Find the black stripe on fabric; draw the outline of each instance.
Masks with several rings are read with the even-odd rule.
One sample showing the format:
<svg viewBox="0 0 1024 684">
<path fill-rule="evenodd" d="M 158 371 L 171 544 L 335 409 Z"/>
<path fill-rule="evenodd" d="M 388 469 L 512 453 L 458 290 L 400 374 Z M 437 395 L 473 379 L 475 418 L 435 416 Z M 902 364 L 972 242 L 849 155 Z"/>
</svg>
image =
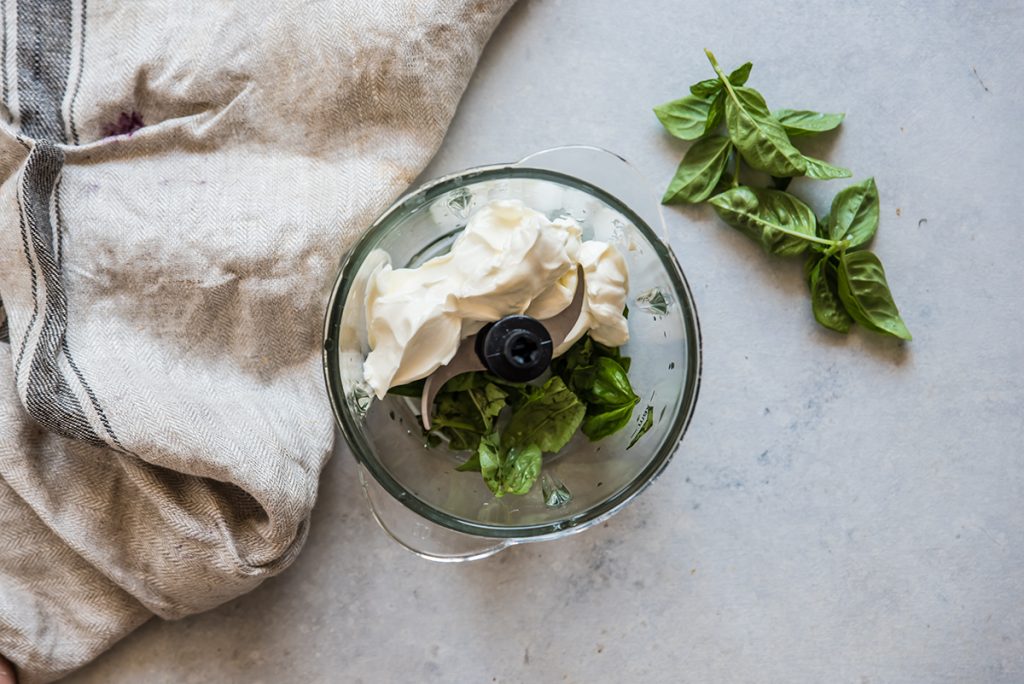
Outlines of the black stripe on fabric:
<svg viewBox="0 0 1024 684">
<path fill-rule="evenodd" d="M 103 427 L 113 443 L 124 451 L 128 452 L 127 448 L 123 445 L 114 433 L 110 422 L 102 408 L 95 393 L 92 389 L 86 382 L 83 374 L 70 355 L 70 351 L 66 336 L 62 339 L 62 349 L 69 364 L 87 394 L 94 409 L 98 414 Z"/>
<path fill-rule="evenodd" d="M 82 80 L 84 68 L 86 29 L 87 0 L 82 0 L 80 25 L 79 64 L 74 86 L 69 107 L 69 117 L 68 121 L 72 137 L 72 144 L 79 145 L 79 137 L 74 118 L 74 110 Z"/>
<path fill-rule="evenodd" d="M 29 137 L 63 143 L 67 142 L 61 109 L 62 101 L 66 90 L 70 60 L 72 23 L 71 0 L 23 0 L 17 3 L 18 38 L 17 43 L 17 82 L 21 131 Z"/>
<path fill-rule="evenodd" d="M 2 17 L 2 37 L 0 37 L 0 41 L 2 41 L 2 61 L 0 61 L 0 65 L 2 65 L 2 99 L 4 107 L 10 112 L 9 97 L 8 75 L 7 70 L 7 23 L 6 0 L 0 0 L 0 17 Z"/>
<path fill-rule="evenodd" d="M 68 363 L 87 395 L 93 408 L 97 414 L 105 431 L 113 443 L 122 449 L 126 449 L 114 433 L 108 418 L 91 386 L 87 383 L 84 375 L 72 356 L 67 336 L 67 316 L 65 311 L 64 321 L 65 329 L 61 337 L 61 348 Z M 54 247 L 56 251 L 56 261 L 58 273 L 63 273 L 63 248 L 64 219 L 61 207 L 61 180 L 59 176 L 54 191 L 55 195 L 54 202 L 56 217 L 56 234 Z"/>
<path fill-rule="evenodd" d="M 38 319 L 39 311 L 38 281 L 30 252 L 27 224 L 20 200 L 18 206 L 23 251 L 30 273 L 30 281 L 33 309 L 26 331 L 21 341 L 17 359 L 15 365 L 15 377 L 20 378 L 21 369 L 28 343 L 28 339 Z"/>
<path fill-rule="evenodd" d="M 10 343 L 9 331 L 9 327 L 5 309 L 1 300 L 0 303 L 0 318 L 2 318 L 2 322 L 0 322 L 0 342 Z"/>
<path fill-rule="evenodd" d="M 55 433 L 99 445 L 105 444 L 92 427 L 85 415 L 82 407 L 59 368 L 58 359 L 64 345 L 67 317 L 67 301 L 61 277 L 53 252 L 53 227 L 50 220 L 50 204 L 64 160 L 63 151 L 46 141 L 39 141 L 29 156 L 24 167 L 22 186 L 24 218 L 46 290 L 46 305 L 43 312 L 43 322 L 30 369 L 26 391 L 26 409 L 42 425 Z"/>
</svg>

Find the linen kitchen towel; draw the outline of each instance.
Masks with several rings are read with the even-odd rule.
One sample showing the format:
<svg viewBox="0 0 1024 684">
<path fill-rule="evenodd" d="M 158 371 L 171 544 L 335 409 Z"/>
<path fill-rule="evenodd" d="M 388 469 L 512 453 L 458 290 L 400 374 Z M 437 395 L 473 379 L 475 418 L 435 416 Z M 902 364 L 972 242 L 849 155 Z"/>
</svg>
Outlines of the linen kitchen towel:
<svg viewBox="0 0 1024 684">
<path fill-rule="evenodd" d="M 209 608 L 251 589 L 288 566 L 302 547 L 321 469 L 332 449 L 333 425 L 320 370 L 321 329 L 328 286 L 349 243 L 423 168 L 439 144 L 484 44 L 512 0 L 395 0 L 100 3 L 93 0 L 0 0 L 3 51 L 0 138 L 0 295 L 5 313 L 0 350 L 0 653 L 15 663 L 23 683 L 50 681 L 85 663 L 154 614 L 172 619 Z"/>
</svg>

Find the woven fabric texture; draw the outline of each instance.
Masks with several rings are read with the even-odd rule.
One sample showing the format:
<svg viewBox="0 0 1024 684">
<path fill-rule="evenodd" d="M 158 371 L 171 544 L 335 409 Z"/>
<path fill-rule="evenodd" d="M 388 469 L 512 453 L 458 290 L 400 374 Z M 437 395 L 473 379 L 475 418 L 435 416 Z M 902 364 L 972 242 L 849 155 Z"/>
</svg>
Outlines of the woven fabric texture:
<svg viewBox="0 0 1024 684">
<path fill-rule="evenodd" d="M 2 102 L 0 113 L 0 342 L 0 652 L 16 665 L 23 683 L 51 681 L 85 663 L 153 615 L 172 619 L 219 605 L 288 567 L 303 545 L 322 467 L 332 450 L 334 431 L 320 366 L 322 323 L 328 287 L 350 242 L 416 177 L 438 147 L 485 42 L 512 0 L 401 0 L 100 3 L 88 0 L 0 0 L 3 23 Z"/>
</svg>

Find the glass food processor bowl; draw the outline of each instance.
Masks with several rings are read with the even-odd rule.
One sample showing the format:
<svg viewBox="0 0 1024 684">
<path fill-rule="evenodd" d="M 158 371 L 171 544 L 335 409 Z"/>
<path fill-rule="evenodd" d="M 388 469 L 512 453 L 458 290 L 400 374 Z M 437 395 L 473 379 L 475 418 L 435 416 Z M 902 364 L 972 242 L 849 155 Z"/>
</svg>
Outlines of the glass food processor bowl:
<svg viewBox="0 0 1024 684">
<path fill-rule="evenodd" d="M 649 185 L 620 157 L 599 148 L 576 146 L 543 151 L 513 164 L 478 167 L 431 181 L 398 200 L 370 227 L 346 257 L 329 301 L 325 330 L 324 362 L 327 387 L 338 423 L 358 463 L 363 487 L 376 520 L 396 541 L 425 558 L 442 561 L 460 561 L 486 557 L 516 543 L 556 538 L 601 522 L 633 499 L 662 472 L 679 444 L 695 407 L 700 377 L 700 333 L 692 295 L 681 270 L 665 239 L 660 207 Z M 633 359 L 628 376 L 640 400 L 626 429 L 593 443 L 580 433 L 558 454 L 545 456 L 541 477 L 527 495 L 495 498 L 478 473 L 454 470 L 470 454 L 427 445 L 420 422 L 418 400 L 393 395 L 377 401 L 363 379 L 363 363 L 369 351 L 364 316 L 365 283 L 389 255 L 394 267 L 415 266 L 448 250 L 475 210 L 494 199 L 518 199 L 552 219 L 569 214 L 583 227 L 583 240 L 596 239 L 615 245 L 625 258 L 629 269 L 628 316 L 630 339 L 621 352 Z"/>
</svg>

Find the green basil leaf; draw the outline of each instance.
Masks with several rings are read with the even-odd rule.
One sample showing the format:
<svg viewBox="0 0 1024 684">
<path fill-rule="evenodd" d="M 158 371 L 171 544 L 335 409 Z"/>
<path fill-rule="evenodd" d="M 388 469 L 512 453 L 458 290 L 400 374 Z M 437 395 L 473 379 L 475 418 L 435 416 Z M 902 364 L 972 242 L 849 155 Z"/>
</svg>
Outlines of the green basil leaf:
<svg viewBox="0 0 1024 684">
<path fill-rule="evenodd" d="M 445 427 L 440 429 L 441 434 L 445 435 L 448 439 L 448 448 L 454 451 L 473 451 L 478 447 L 480 439 L 480 433 L 470 430 L 463 429 L 455 427 Z"/>
<path fill-rule="evenodd" d="M 761 243 L 764 249 L 770 253 L 786 256 L 798 255 L 807 249 L 808 241 L 801 236 L 814 236 L 816 220 L 812 209 L 792 195 L 777 190 L 765 190 L 739 186 L 713 197 L 709 201 L 723 220 L 749 237 Z"/>
<path fill-rule="evenodd" d="M 704 130 L 705 135 L 711 133 L 718 129 L 724 119 L 725 113 L 725 105 L 726 95 L 724 91 L 720 91 L 710 103 L 708 114 Z"/>
<path fill-rule="evenodd" d="M 824 113 L 802 110 L 780 109 L 773 113 L 774 118 L 781 124 L 790 137 L 811 135 L 831 130 L 839 126 L 845 117 L 844 113 Z"/>
<path fill-rule="evenodd" d="M 690 91 L 693 96 L 705 99 L 710 98 L 717 94 L 722 88 L 721 81 L 717 78 L 714 78 L 701 81 L 690 86 Z"/>
<path fill-rule="evenodd" d="M 571 390 L 579 396 L 588 392 L 593 386 L 596 379 L 596 369 L 594 365 L 579 366 L 570 374 L 570 381 L 566 384 Z"/>
<path fill-rule="evenodd" d="M 805 260 L 803 270 L 805 282 L 810 289 L 811 277 L 811 273 L 817 265 L 824 255 L 813 253 Z"/>
<path fill-rule="evenodd" d="M 574 393 L 570 391 L 559 376 L 553 376 L 514 412 L 502 436 L 502 445 L 505 449 L 535 445 L 547 452 L 557 452 L 570 441 L 581 423 L 586 410 L 584 405 Z"/>
<path fill-rule="evenodd" d="M 770 114 L 763 98 L 756 90 L 743 87 L 734 87 L 725 103 L 726 124 L 733 142 L 745 160 L 752 168 L 777 176 L 794 176 L 803 174 L 806 167 L 802 154 L 790 142 L 783 127 Z"/>
<path fill-rule="evenodd" d="M 425 380 L 418 380 L 406 384 L 392 387 L 388 390 L 388 394 L 394 396 L 421 398 Z"/>
<path fill-rule="evenodd" d="M 718 94 L 722 89 L 722 81 L 718 78 L 703 80 L 690 86 L 690 91 L 692 95 L 703 98 L 710 98 Z M 728 78 L 731 84 L 735 86 L 741 86 L 745 84 L 749 77 L 752 67 L 752 63 L 748 62 L 739 67 L 729 74 Z"/>
<path fill-rule="evenodd" d="M 579 394 L 584 387 L 589 388 L 593 381 L 594 363 L 597 358 L 604 357 L 615 359 L 627 372 L 629 368 L 629 360 L 621 356 L 620 348 L 614 347 L 609 347 L 593 341 L 589 334 L 585 334 L 582 338 L 575 343 L 566 353 L 553 360 L 551 366 L 552 374 L 561 378 L 566 386 L 573 392 Z"/>
<path fill-rule="evenodd" d="M 692 95 L 657 106 L 654 109 L 654 113 L 662 124 L 671 135 L 686 140 L 694 140 L 703 135 L 706 121 L 708 117 L 709 101 Z"/>
<path fill-rule="evenodd" d="M 505 456 L 501 471 L 501 481 L 504 492 L 516 495 L 523 495 L 529 492 L 540 473 L 542 464 L 542 450 L 534 444 L 523 448 L 511 448 Z"/>
<path fill-rule="evenodd" d="M 816 236 L 827 239 L 829 238 L 828 228 L 829 216 L 827 215 L 818 221 L 817 220 L 816 231 Z"/>
<path fill-rule="evenodd" d="M 822 160 L 819 160 L 805 155 L 804 160 L 806 165 L 805 176 L 821 180 L 828 180 L 842 178 L 847 178 L 852 176 L 852 172 L 848 169 L 841 167 L 834 166 Z"/>
<path fill-rule="evenodd" d="M 607 357 L 603 357 L 598 359 L 594 366 L 595 370 L 592 383 L 583 396 L 588 403 L 607 406 L 620 406 L 627 403 L 632 404 L 639 400 L 632 388 L 625 370 L 616 360 Z"/>
<path fill-rule="evenodd" d="M 703 138 L 690 147 L 677 169 L 675 174 L 662 199 L 663 203 L 701 202 L 711 194 L 723 172 L 732 146 L 728 138 L 718 135 Z"/>
<path fill-rule="evenodd" d="M 850 186 L 839 192 L 833 200 L 828 221 L 828 233 L 832 240 L 849 240 L 848 250 L 853 250 L 868 244 L 877 230 L 879 224 L 880 204 L 878 191 L 873 178 L 869 178 L 861 182 Z"/>
<path fill-rule="evenodd" d="M 432 427 L 448 439 L 450 448 L 457 451 L 477 449 L 482 436 L 491 431 L 496 418 L 506 404 L 507 393 L 492 383 L 486 383 L 483 387 L 439 394 L 436 400 L 436 409 L 432 418 Z"/>
<path fill-rule="evenodd" d="M 506 406 L 513 406 L 517 405 L 526 398 L 532 387 L 527 383 L 511 382 L 489 372 L 476 372 L 481 376 L 486 383 L 492 383 L 506 393 Z"/>
<path fill-rule="evenodd" d="M 474 371 L 458 375 L 451 378 L 440 388 L 439 393 L 464 391 L 475 388 L 482 388 L 487 382 L 483 373 Z"/>
<path fill-rule="evenodd" d="M 588 413 L 582 424 L 582 432 L 592 441 L 597 441 L 617 432 L 629 423 L 636 402 L 631 402 L 617 407 L 612 407 L 594 414 Z"/>
<path fill-rule="evenodd" d="M 639 440 L 643 436 L 653 427 L 653 419 L 654 407 L 649 405 L 645 408 L 644 417 L 644 422 L 638 430 L 633 436 L 626 448 L 627 450 L 633 447 Z"/>
<path fill-rule="evenodd" d="M 448 439 L 450 448 L 457 451 L 466 450 L 475 450 L 485 429 L 479 412 L 473 400 L 467 392 L 441 393 L 436 400 L 436 407 L 432 420 L 432 427 Z"/>
<path fill-rule="evenodd" d="M 482 470 L 479 453 L 475 453 L 463 463 L 456 467 L 455 470 L 463 472 L 468 472 L 472 471 L 479 472 Z"/>
<path fill-rule="evenodd" d="M 619 347 L 610 347 L 594 341 L 593 346 L 594 353 L 599 357 L 606 357 L 614 359 L 618 359 L 621 358 L 621 352 Z"/>
<path fill-rule="evenodd" d="M 841 300 L 849 314 L 860 324 L 872 330 L 907 340 L 913 339 L 900 315 L 889 289 L 881 262 L 874 254 L 868 251 L 842 253 L 838 273 L 838 292 Z"/>
<path fill-rule="evenodd" d="M 479 470 L 486 485 L 496 497 L 502 497 L 506 494 L 522 495 L 529 492 L 540 473 L 542 465 L 542 451 L 535 445 L 530 445 L 520 448 L 512 448 L 503 454 L 499 445 L 499 437 L 497 433 L 490 433 L 482 438 L 476 454 L 456 469 L 462 471 Z"/>
<path fill-rule="evenodd" d="M 733 86 L 743 86 L 748 80 L 752 67 L 752 62 L 746 62 L 729 74 L 728 79 Z"/>
<path fill-rule="evenodd" d="M 476 455 L 482 476 L 489 489 L 498 497 L 505 495 L 501 479 L 501 470 L 502 462 L 499 444 L 499 437 L 497 433 L 492 433 L 485 436 L 480 440 Z"/>
<path fill-rule="evenodd" d="M 480 414 L 485 431 L 490 432 L 494 419 L 498 416 L 506 404 L 507 393 L 492 383 L 488 383 L 481 389 L 475 389 L 469 390 L 470 397 Z"/>
<path fill-rule="evenodd" d="M 589 334 L 585 334 L 565 353 L 552 361 L 551 366 L 552 373 L 561 377 L 568 384 L 572 373 L 577 367 L 590 365 L 593 354 L 593 341 Z"/>
<path fill-rule="evenodd" d="M 431 423 L 438 427 L 452 427 L 464 430 L 471 430 L 483 433 L 483 423 L 480 419 L 480 415 L 468 392 L 448 392 L 437 395 L 437 403 Z"/>
<path fill-rule="evenodd" d="M 809 288 L 812 299 L 812 311 L 817 322 L 825 327 L 838 332 L 845 333 L 849 331 L 853 320 L 842 304 L 838 292 L 838 278 L 833 256 L 828 258 L 819 258 L 810 270 L 809 275 Z"/>
</svg>

